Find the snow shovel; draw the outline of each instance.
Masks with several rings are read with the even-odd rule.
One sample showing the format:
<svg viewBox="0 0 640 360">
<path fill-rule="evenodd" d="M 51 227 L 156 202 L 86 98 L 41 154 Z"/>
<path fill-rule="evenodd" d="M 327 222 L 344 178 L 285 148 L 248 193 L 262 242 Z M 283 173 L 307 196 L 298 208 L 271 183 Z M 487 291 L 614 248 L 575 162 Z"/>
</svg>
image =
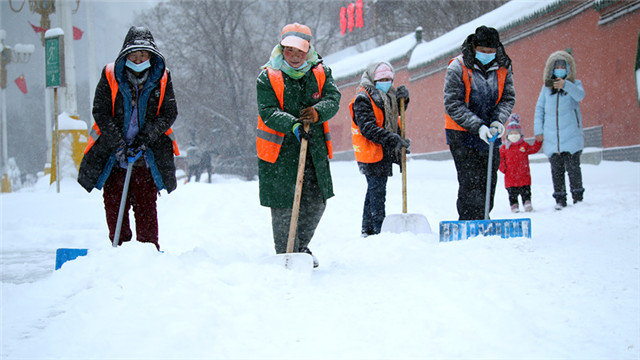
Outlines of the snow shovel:
<svg viewBox="0 0 640 360">
<path fill-rule="evenodd" d="M 278 261 L 282 263 L 286 269 L 312 272 L 313 268 L 313 259 L 311 255 L 304 253 L 294 252 L 294 248 L 301 198 L 302 189 L 304 177 L 304 173 L 308 143 L 307 139 L 300 137 L 300 143 L 301 143 L 295 190 L 287 245 L 285 254 L 277 254 Z M 304 130 L 308 131 L 310 125 L 304 124 Z"/>
<path fill-rule="evenodd" d="M 138 154 L 132 157 L 128 157 L 128 161 L 126 174 L 119 209 L 118 216 L 114 238 L 112 244 L 113 247 L 117 247 L 119 243 L 119 239 L 125 210 L 126 200 L 127 199 L 130 181 L 133 165 L 138 158 L 142 155 L 142 151 L 139 151 Z"/>
<path fill-rule="evenodd" d="M 492 172 L 493 149 L 495 141 L 498 136 L 498 132 L 495 127 L 490 129 L 492 135 L 489 139 L 489 149 L 486 190 L 484 220 L 441 221 L 439 225 L 439 230 L 440 242 L 447 242 L 467 239 L 472 237 L 481 236 L 501 236 L 501 238 L 522 237 L 531 238 L 531 219 L 527 218 L 519 219 L 508 219 L 490 220 L 489 218 Z"/>
<path fill-rule="evenodd" d="M 382 232 L 400 233 L 404 232 L 419 233 L 431 233 L 431 229 L 428 221 L 424 215 L 418 214 L 407 214 L 407 182 L 406 159 L 406 148 L 402 147 L 401 152 L 402 191 L 403 205 L 402 214 L 393 214 L 385 217 L 381 229 Z M 401 134 L 402 138 L 405 139 L 405 99 L 401 97 L 400 102 Z"/>
<path fill-rule="evenodd" d="M 120 204 L 116 229 L 112 244 L 113 248 L 118 246 L 126 201 L 133 165 L 138 158 L 143 154 L 141 150 L 137 155 L 128 158 L 127 170 Z M 73 260 L 78 257 L 87 255 L 88 249 L 61 248 L 56 250 L 56 261 L 55 270 L 60 269 L 63 264 L 68 261 Z"/>
</svg>

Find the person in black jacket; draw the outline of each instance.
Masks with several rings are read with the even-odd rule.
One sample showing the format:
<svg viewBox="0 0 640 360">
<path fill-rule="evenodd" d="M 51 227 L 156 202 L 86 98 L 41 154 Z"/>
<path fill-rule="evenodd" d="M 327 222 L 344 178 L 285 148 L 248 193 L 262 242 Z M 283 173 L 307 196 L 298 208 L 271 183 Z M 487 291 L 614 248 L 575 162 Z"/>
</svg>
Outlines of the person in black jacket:
<svg viewBox="0 0 640 360">
<path fill-rule="evenodd" d="M 492 130 L 496 131 L 498 135 L 493 148 L 489 205 L 489 212 L 493 207 L 493 203 L 499 165 L 499 149 L 502 144 L 500 138 L 505 130 L 504 126 L 515 104 L 515 92 L 511 68 L 511 61 L 506 52 L 496 29 L 480 25 L 473 34 L 469 35 L 461 46 L 462 54 L 452 60 L 446 70 L 444 89 L 444 105 L 446 113 L 445 131 L 447 140 L 456 168 L 459 185 L 457 203 L 459 220 L 483 220 L 485 215 L 489 150 Z"/>
<path fill-rule="evenodd" d="M 356 95 L 350 105 L 352 117 L 352 137 L 355 156 L 361 173 L 367 178 L 367 189 L 363 211 L 362 220 L 361 236 L 365 237 L 372 235 L 379 234 L 385 217 L 386 186 L 388 177 L 392 175 L 392 164 L 400 161 L 401 147 L 410 148 L 410 139 L 403 139 L 400 135 L 399 119 L 400 99 L 405 98 L 405 109 L 409 101 L 409 91 L 405 86 L 393 87 L 394 71 L 392 65 L 386 62 L 377 62 L 369 65 L 363 74 Z"/>
<path fill-rule="evenodd" d="M 166 68 L 165 58 L 158 49 L 150 31 L 143 27 L 131 27 L 126 36 L 121 50 L 114 63 L 105 66 L 95 92 L 93 108 L 93 116 L 100 134 L 90 134 L 93 140 L 87 148 L 79 169 L 78 181 L 89 193 L 93 188 L 100 189 L 104 188 L 103 195 L 110 240 L 114 239 L 120 202 L 123 190 L 128 160 L 141 153 L 133 167 L 119 241 L 119 245 L 133 238 L 129 223 L 128 210 L 132 205 L 136 222 L 136 241 L 152 243 L 159 249 L 156 203 L 157 193 L 164 188 L 168 193 L 177 188 L 172 140 L 167 134 L 178 115 L 171 77 Z M 117 92 L 112 103 L 112 92 L 116 86 Z M 112 73 L 114 82 L 110 83 L 108 74 Z"/>
</svg>

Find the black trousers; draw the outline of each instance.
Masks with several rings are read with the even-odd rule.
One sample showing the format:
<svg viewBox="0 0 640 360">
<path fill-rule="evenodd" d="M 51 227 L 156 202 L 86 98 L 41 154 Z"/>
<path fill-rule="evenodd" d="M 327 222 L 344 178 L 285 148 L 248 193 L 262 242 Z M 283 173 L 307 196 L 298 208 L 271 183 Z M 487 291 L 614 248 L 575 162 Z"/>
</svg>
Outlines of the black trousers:
<svg viewBox="0 0 640 360">
<path fill-rule="evenodd" d="M 457 208 L 459 216 L 459 220 L 484 220 L 485 203 L 487 187 L 487 178 L 488 160 L 489 154 L 488 150 L 480 150 L 472 147 L 468 147 L 456 142 L 450 142 L 450 150 L 452 154 L 456 168 L 459 187 L 458 191 Z M 494 145 L 491 172 L 492 170 L 492 177 L 490 187 L 489 212 L 493 208 L 494 198 L 497 181 L 497 173 L 500 162 L 499 148 Z"/>
<path fill-rule="evenodd" d="M 583 188 L 581 168 L 580 159 L 582 151 L 579 151 L 574 154 L 567 152 L 558 153 L 554 154 L 549 158 L 551 166 L 552 179 L 554 190 L 553 196 L 556 200 L 556 202 L 566 204 L 567 197 L 565 181 L 565 173 L 568 173 L 571 193 L 574 202 L 582 201 L 585 189 Z"/>
<path fill-rule="evenodd" d="M 509 196 L 509 201 L 510 205 L 517 205 L 519 195 L 522 199 L 522 203 L 526 202 L 531 200 L 531 187 L 528 185 L 520 187 L 511 187 L 507 188 Z"/>
<path fill-rule="evenodd" d="M 299 214 L 294 248 L 293 252 L 298 252 L 302 249 L 308 246 L 323 215 L 326 205 L 321 190 L 318 185 L 315 169 L 312 165 L 305 168 L 301 197 Z M 272 226 L 273 236 L 275 248 L 277 254 L 285 253 L 287 245 L 292 212 L 292 208 L 271 208 Z"/>
</svg>

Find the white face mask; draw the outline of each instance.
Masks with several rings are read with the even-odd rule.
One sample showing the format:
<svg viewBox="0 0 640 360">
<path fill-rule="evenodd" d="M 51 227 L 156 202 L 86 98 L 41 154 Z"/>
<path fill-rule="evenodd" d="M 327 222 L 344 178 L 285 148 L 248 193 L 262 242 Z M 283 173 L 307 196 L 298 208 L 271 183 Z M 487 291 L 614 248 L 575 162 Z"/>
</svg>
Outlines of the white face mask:
<svg viewBox="0 0 640 360">
<path fill-rule="evenodd" d="M 521 135 L 516 133 L 512 133 L 508 135 L 507 138 L 510 142 L 514 143 L 518 142 L 521 138 Z"/>
</svg>

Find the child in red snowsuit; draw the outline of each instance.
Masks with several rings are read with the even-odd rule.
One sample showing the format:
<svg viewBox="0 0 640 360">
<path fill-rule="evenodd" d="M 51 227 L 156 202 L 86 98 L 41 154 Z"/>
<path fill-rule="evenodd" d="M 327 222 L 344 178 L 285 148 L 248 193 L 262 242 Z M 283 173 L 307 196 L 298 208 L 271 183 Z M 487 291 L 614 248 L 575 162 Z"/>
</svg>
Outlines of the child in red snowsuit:
<svg viewBox="0 0 640 360">
<path fill-rule="evenodd" d="M 522 197 L 523 206 L 525 211 L 529 212 L 533 210 L 531 202 L 531 179 L 528 156 L 538 152 L 542 146 L 542 142 L 536 140 L 532 146 L 524 140 L 520 124 L 520 116 L 514 113 L 509 118 L 505 133 L 506 139 L 500 150 L 500 165 L 499 170 L 505 174 L 505 186 L 509 194 L 509 200 L 512 212 L 516 213 L 519 212 L 518 196 Z"/>
</svg>

